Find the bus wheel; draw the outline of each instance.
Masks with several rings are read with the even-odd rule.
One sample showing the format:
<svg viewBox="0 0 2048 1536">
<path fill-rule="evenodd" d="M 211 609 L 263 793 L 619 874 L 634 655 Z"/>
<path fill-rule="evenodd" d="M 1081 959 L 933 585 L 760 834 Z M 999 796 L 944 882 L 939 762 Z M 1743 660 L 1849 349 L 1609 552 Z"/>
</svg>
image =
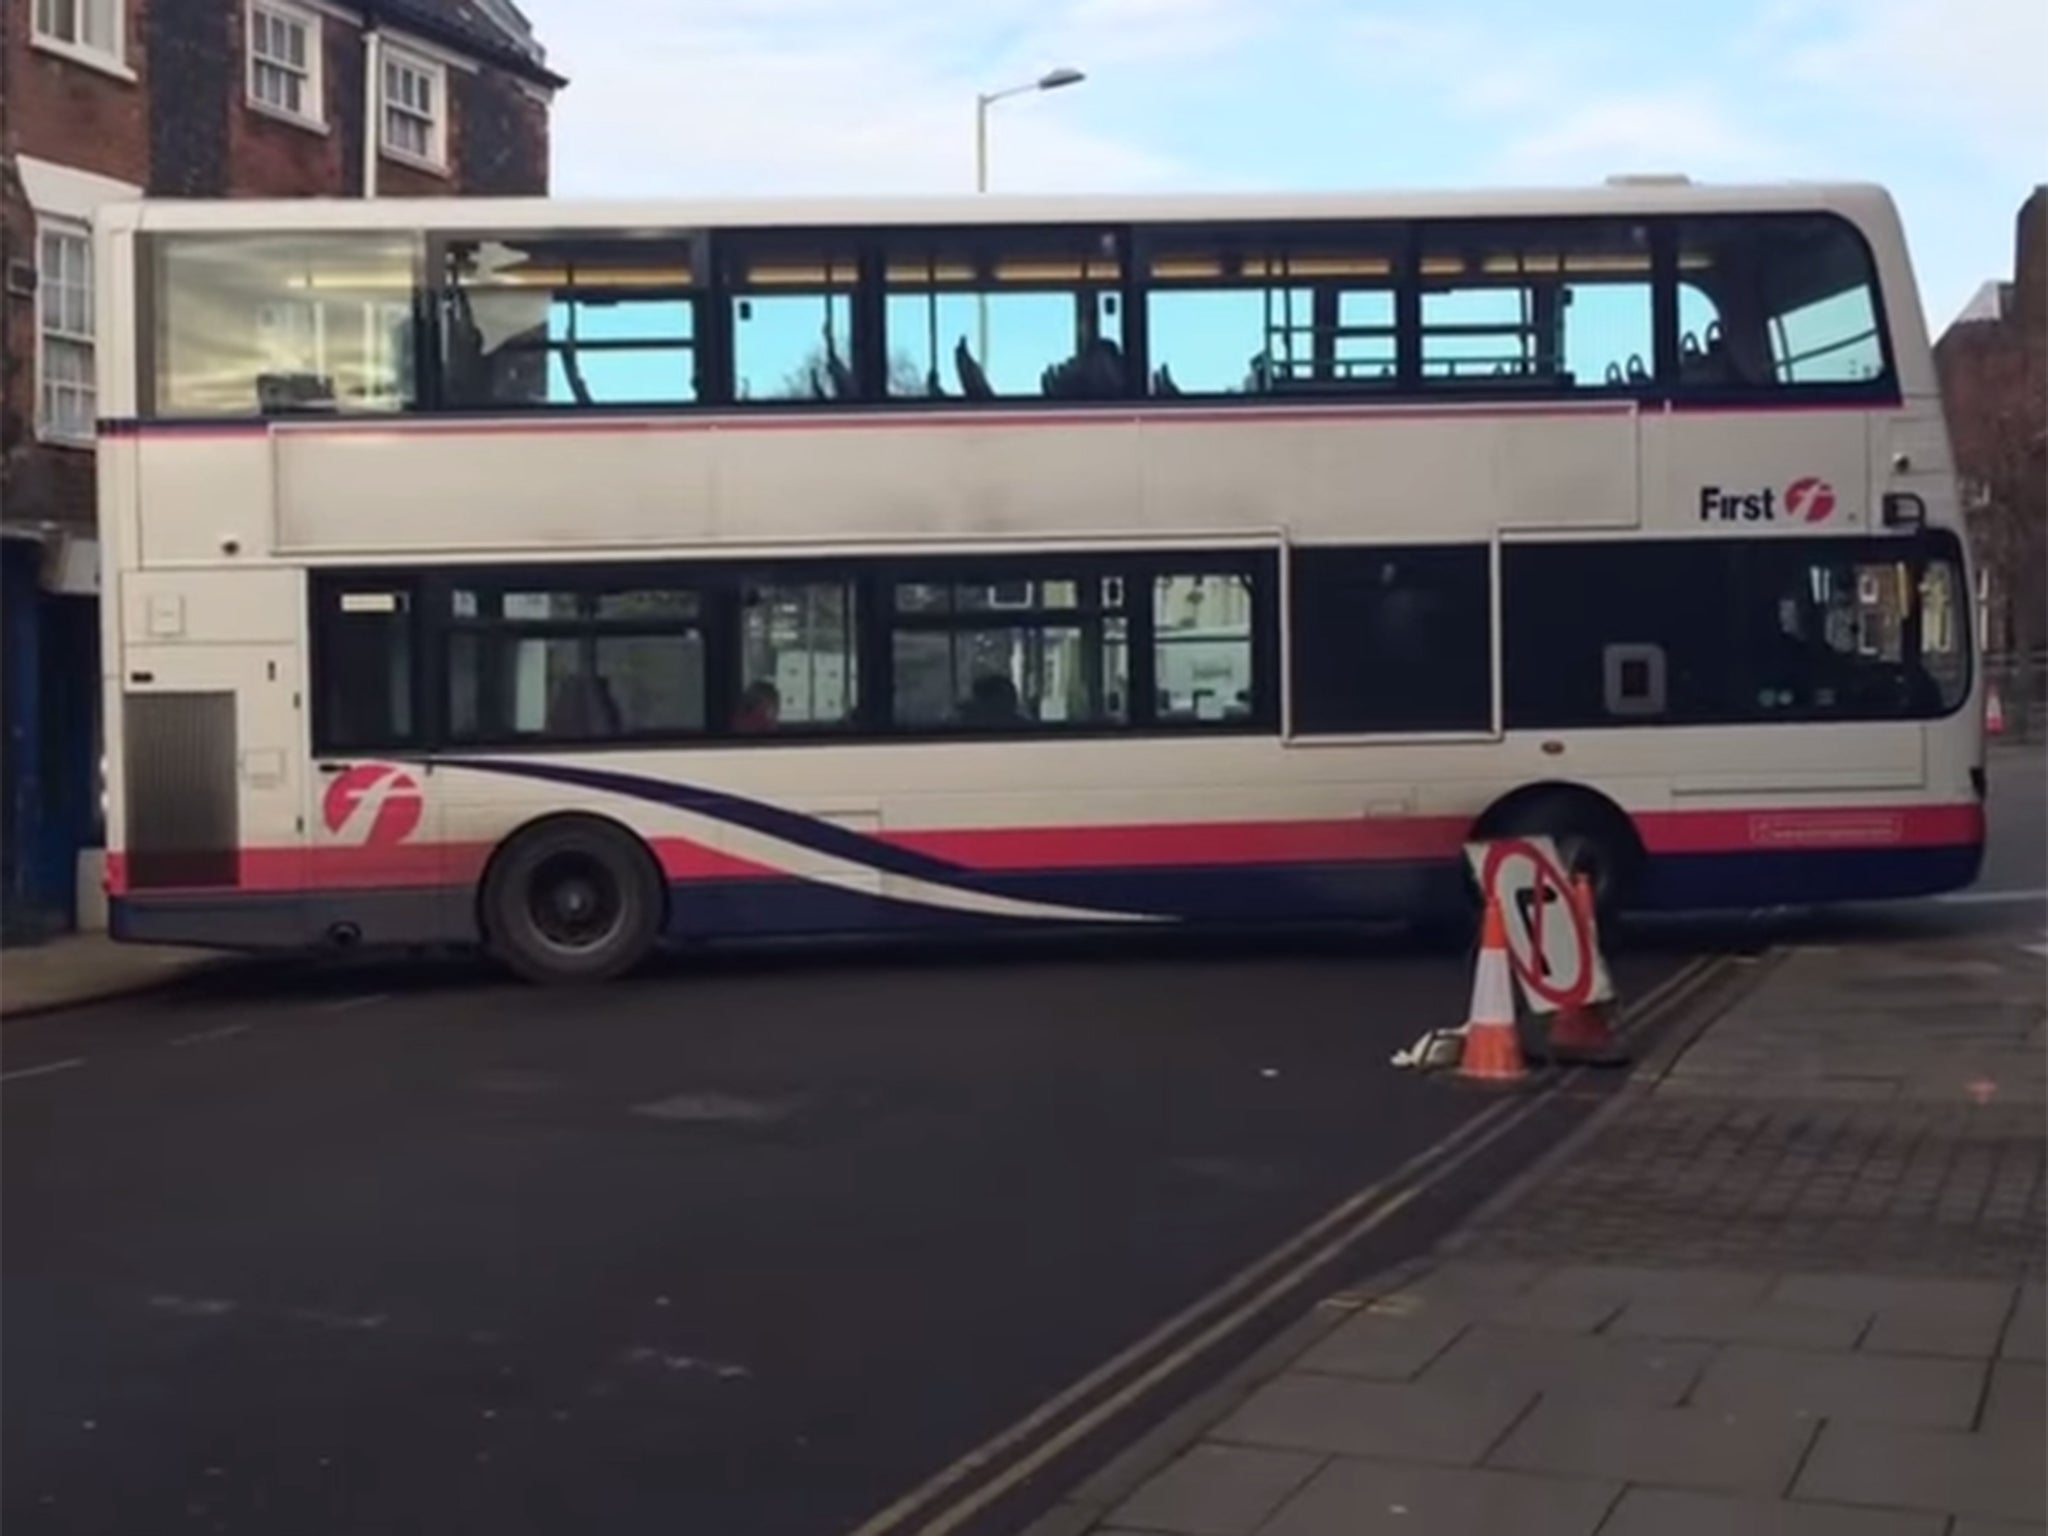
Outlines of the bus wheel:
<svg viewBox="0 0 2048 1536">
<path fill-rule="evenodd" d="M 1586 791 L 1551 790 L 1508 801 L 1484 820 L 1479 836 L 1488 839 L 1521 836 L 1550 836 L 1567 871 L 1588 876 L 1602 925 L 1619 917 L 1633 895 L 1644 855 L 1628 816 L 1604 798 Z"/>
<path fill-rule="evenodd" d="M 492 954 L 522 978 L 537 983 L 595 982 L 617 977 L 641 963 L 653 947 L 663 914 L 659 875 L 645 847 L 625 830 L 596 819 L 565 818 L 540 824 L 516 836 L 491 863 L 482 895 L 483 925 Z"/>
</svg>

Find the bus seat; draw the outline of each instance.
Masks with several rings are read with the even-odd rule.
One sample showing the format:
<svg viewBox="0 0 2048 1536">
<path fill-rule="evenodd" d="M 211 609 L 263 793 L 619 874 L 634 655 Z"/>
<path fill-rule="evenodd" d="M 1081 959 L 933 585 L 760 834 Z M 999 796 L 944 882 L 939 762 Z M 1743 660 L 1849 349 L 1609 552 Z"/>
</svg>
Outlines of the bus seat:
<svg viewBox="0 0 2048 1536">
<path fill-rule="evenodd" d="M 970 399 L 982 400 L 995 398 L 995 393 L 983 369 L 970 350 L 964 335 L 957 340 L 953 355 L 956 374 L 964 395 Z"/>
</svg>

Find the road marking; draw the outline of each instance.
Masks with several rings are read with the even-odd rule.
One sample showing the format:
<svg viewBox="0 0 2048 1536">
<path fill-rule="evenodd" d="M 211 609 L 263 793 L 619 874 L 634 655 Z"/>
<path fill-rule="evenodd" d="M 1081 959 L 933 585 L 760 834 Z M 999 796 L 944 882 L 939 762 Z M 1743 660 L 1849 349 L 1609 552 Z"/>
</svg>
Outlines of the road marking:
<svg viewBox="0 0 2048 1536">
<path fill-rule="evenodd" d="M 1496 1101 L 1442 1139 L 1354 1195 L 1005 1430 L 962 1457 L 856 1528 L 849 1536 L 879 1536 L 902 1527 L 907 1517 L 997 1458 L 1217 1306 L 1281 1268 L 1265 1286 L 1029 1452 L 915 1529 L 923 1536 L 944 1536 L 994 1502 L 1296 1286 L 1514 1129 L 1589 1069 L 1573 1066 L 1529 1098 Z M 1633 1028 L 1697 989 L 1725 956 L 1695 957 L 1651 990 L 1630 1013 Z M 1290 1263 L 1298 1252 L 1319 1243 L 1306 1257 Z M 1419 1180 L 1405 1190 L 1397 1187 L 1411 1175 Z"/>
<path fill-rule="evenodd" d="M 72 1058 L 0 1073 L 0 1082 L 10 1081 L 51 1074 L 83 1066 L 85 1062 L 85 1058 Z"/>
<path fill-rule="evenodd" d="M 172 1039 L 169 1044 L 174 1047 L 179 1047 L 232 1037 L 247 1032 L 254 1027 L 248 1023 L 242 1023 L 222 1026 L 197 1032 Z"/>
<path fill-rule="evenodd" d="M 380 993 L 343 999 L 337 1002 L 321 1005 L 319 1012 L 341 1012 L 390 1000 L 392 994 Z"/>
<path fill-rule="evenodd" d="M 1940 904 L 1970 905 L 2029 904 L 2048 901 L 2048 887 L 2026 890 L 2005 890 L 1967 891 L 1936 896 L 1931 899 Z"/>
</svg>

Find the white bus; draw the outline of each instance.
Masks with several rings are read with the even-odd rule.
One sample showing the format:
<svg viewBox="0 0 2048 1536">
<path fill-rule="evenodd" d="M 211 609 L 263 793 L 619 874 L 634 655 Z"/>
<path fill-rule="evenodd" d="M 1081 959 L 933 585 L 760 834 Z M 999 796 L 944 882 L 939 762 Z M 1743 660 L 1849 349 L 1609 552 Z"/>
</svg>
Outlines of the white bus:
<svg viewBox="0 0 2048 1536">
<path fill-rule="evenodd" d="M 961 926 L 1287 922 L 1425 913 L 1467 900 L 1459 847 L 1477 834 L 1558 835 L 1614 910 L 1770 905 L 1941 892 L 1974 879 L 1983 840 L 1983 724 L 1958 502 L 1924 323 L 1893 203 L 1866 186 L 1709 187 L 1667 177 L 1574 191 L 1483 194 L 593 204 L 480 200 L 144 202 L 101 220 L 101 470 L 111 926 L 121 938 L 245 947 L 478 941 L 536 980 L 611 976 L 665 940 Z"/>
</svg>

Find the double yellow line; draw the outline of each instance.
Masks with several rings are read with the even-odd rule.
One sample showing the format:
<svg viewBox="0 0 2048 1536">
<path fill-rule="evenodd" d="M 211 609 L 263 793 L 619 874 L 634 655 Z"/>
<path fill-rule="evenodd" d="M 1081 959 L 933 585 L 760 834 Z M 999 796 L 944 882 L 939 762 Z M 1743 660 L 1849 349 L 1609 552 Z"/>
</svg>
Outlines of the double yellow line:
<svg viewBox="0 0 2048 1536">
<path fill-rule="evenodd" d="M 1354 1194 L 1134 1343 L 861 1524 L 848 1536 L 946 1536 L 1001 1499 L 1228 1336 L 1518 1128 L 1587 1068 L 1569 1068 L 1537 1094 L 1497 1100 L 1387 1175 Z M 1697 956 L 1648 992 L 1624 1017 L 1619 1034 L 1635 1035 L 1694 996 L 1715 976 L 1728 956 Z M 1149 1365 L 1097 1402 L 1090 1398 L 1157 1353 Z M 1227 1309 L 1175 1346 L 1173 1340 L 1219 1308 Z M 997 1465 L 1001 1469 L 978 1481 L 977 1474 Z M 1083 1403 L 1087 1409 L 1060 1421 Z"/>
</svg>

